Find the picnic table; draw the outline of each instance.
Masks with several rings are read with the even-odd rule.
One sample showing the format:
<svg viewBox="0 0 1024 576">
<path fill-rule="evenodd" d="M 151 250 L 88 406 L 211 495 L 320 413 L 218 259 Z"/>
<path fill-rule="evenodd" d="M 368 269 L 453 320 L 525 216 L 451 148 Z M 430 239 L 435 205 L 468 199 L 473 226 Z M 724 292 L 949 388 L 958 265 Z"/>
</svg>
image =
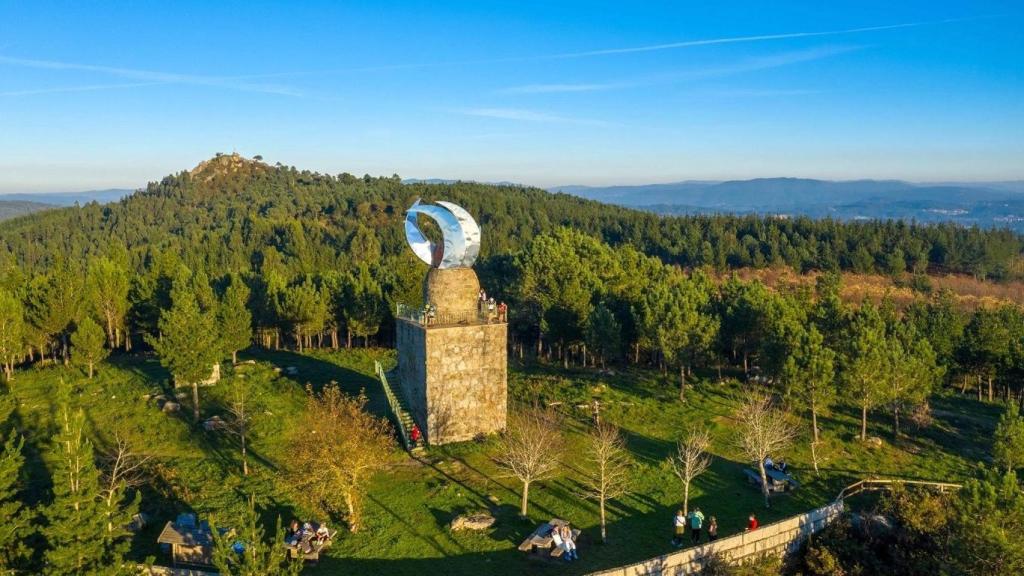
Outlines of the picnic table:
<svg viewBox="0 0 1024 576">
<path fill-rule="evenodd" d="M 518 546 L 519 550 L 525 552 L 529 553 L 531 558 L 552 559 L 557 559 L 564 553 L 563 549 L 554 545 L 553 541 L 552 534 L 554 528 L 569 525 L 567 521 L 555 518 L 547 522 L 542 524 Z M 573 541 L 577 541 L 581 533 L 580 529 L 572 529 Z"/>
<path fill-rule="evenodd" d="M 317 538 L 315 533 L 320 524 L 312 523 L 312 530 L 303 530 L 301 534 L 296 534 L 289 536 L 285 539 L 285 545 L 288 550 L 288 556 L 292 559 L 300 559 L 313 562 L 315 563 L 319 561 L 319 552 L 325 548 L 329 547 L 337 531 L 330 532 L 326 538 L 321 540 Z"/>
<path fill-rule="evenodd" d="M 791 475 L 773 468 L 765 468 L 765 472 L 768 482 L 768 492 L 785 492 L 798 488 L 799 484 Z M 761 478 L 758 470 L 751 468 L 746 468 L 744 471 L 750 482 L 759 488 L 761 487 Z"/>
</svg>

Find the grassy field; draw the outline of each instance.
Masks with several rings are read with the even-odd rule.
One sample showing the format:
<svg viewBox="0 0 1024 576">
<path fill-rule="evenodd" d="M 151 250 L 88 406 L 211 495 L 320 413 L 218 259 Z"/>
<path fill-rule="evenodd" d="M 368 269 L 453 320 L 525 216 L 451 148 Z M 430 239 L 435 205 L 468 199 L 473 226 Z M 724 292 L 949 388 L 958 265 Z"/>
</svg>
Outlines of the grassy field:
<svg viewBox="0 0 1024 576">
<path fill-rule="evenodd" d="M 745 482 L 743 461 L 732 444 L 731 414 L 745 391 L 744 384 L 703 381 L 691 388 L 686 403 L 679 403 L 673 377 L 640 370 L 601 374 L 594 371 L 568 371 L 540 366 L 513 366 L 509 380 L 513 405 L 536 400 L 557 404 L 565 414 L 571 449 L 564 459 L 561 476 L 531 488 L 530 520 L 517 518 L 518 486 L 494 466 L 495 440 L 432 449 L 421 459 L 412 459 L 396 448 L 389 469 L 377 477 L 367 499 L 365 525 L 357 535 L 342 534 L 321 564 L 306 570 L 311 574 L 372 574 L 419 575 L 434 569 L 442 574 L 583 573 L 670 552 L 671 518 L 681 499 L 681 487 L 665 462 L 682 430 L 693 421 L 707 423 L 714 435 L 714 464 L 691 491 L 691 504 L 718 518 L 722 536 L 740 531 L 753 511 L 765 523 L 830 502 L 843 486 L 869 475 L 954 481 L 969 475 L 976 462 L 987 458 L 989 439 L 1000 408 L 965 398 L 944 396 L 933 398 L 935 421 L 930 428 L 909 433 L 894 446 L 884 413 L 875 414 L 870 433 L 883 439 L 882 447 L 872 448 L 855 441 L 859 423 L 855 413 L 839 410 L 823 419 L 825 461 L 819 477 L 812 472 L 806 433 L 785 457 L 803 486 L 794 493 L 776 497 L 767 511 L 757 491 Z M 228 369 L 221 383 L 201 390 L 204 417 L 222 413 L 227 389 L 243 380 L 258 392 L 260 407 L 252 439 L 253 473 L 243 478 L 236 441 L 220 432 L 208 432 L 192 425 L 186 399 L 181 413 L 163 414 L 146 394 L 173 394 L 164 371 L 152 356 L 117 356 L 103 366 L 91 382 L 76 369 L 52 366 L 20 372 L 11 388 L 21 401 L 17 416 L 28 437 L 30 494 L 36 501 L 45 499 L 50 487 L 46 448 L 53 433 L 56 391 L 61 379 L 72 385 L 101 448 L 118 434 L 137 439 L 140 449 L 157 458 L 152 479 L 144 489 L 143 509 L 154 522 L 133 541 L 133 554 L 141 560 L 150 554 L 167 563 L 154 541 L 163 523 L 180 511 L 193 510 L 202 516 L 215 515 L 223 526 L 237 516 L 247 494 L 256 494 L 268 521 L 308 517 L 277 483 L 275 466 L 287 449 L 282 433 L 302 408 L 305 385 L 319 387 L 333 380 L 353 394 L 365 389 L 371 410 L 384 416 L 387 404 L 373 373 L 373 361 L 393 362 L 393 351 L 354 350 L 300 355 L 287 352 L 262 352 L 247 356 L 257 363 Z M 636 462 L 632 494 L 610 505 L 609 544 L 599 544 L 596 504 L 583 498 L 581 445 L 594 399 L 602 401 L 602 417 L 622 427 Z M 538 523 L 553 517 L 566 518 L 584 530 L 579 562 L 571 565 L 540 563 L 526 559 L 515 548 Z M 445 527 L 456 514 L 486 509 L 498 517 L 495 527 L 484 533 L 452 533 Z"/>
</svg>

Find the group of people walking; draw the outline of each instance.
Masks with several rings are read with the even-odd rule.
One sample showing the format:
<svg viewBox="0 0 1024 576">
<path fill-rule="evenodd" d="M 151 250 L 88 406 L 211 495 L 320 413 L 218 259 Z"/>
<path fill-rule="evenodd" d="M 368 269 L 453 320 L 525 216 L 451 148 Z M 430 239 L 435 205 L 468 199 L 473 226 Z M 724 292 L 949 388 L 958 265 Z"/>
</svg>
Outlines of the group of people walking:
<svg viewBox="0 0 1024 576">
<path fill-rule="evenodd" d="M 686 515 L 682 509 L 677 511 L 673 521 L 674 529 L 673 545 L 677 547 L 683 546 L 687 530 L 689 530 L 691 545 L 699 544 L 706 528 L 709 543 L 718 539 L 718 522 L 715 516 L 711 516 L 707 521 L 705 526 L 705 516 L 700 507 L 695 507 L 693 511 Z M 754 530 L 759 527 L 759 523 L 755 515 L 751 514 L 748 519 L 746 531 Z"/>
</svg>

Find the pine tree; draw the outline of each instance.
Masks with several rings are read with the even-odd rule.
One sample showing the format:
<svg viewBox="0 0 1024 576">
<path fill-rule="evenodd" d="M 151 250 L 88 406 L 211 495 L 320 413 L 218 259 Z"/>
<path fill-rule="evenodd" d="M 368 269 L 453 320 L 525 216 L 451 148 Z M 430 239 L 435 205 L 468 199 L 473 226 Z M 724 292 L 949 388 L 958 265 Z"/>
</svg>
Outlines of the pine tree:
<svg viewBox="0 0 1024 576">
<path fill-rule="evenodd" d="M 998 466 L 1005 468 L 1008 473 L 1013 471 L 1020 467 L 1024 466 L 1024 418 L 1021 418 L 1018 405 L 1012 401 L 1001 416 L 994 434 L 993 459 Z"/>
<path fill-rule="evenodd" d="M 251 498 L 238 528 L 222 535 L 217 527 L 215 519 L 210 522 L 214 539 L 212 562 L 222 576 L 298 576 L 303 566 L 303 561 L 289 559 L 280 520 L 278 517 L 275 533 L 271 539 L 267 539 L 255 508 L 255 501 Z"/>
<path fill-rule="evenodd" d="M 817 443 L 819 439 L 818 414 L 827 409 L 835 400 L 836 395 L 835 376 L 835 353 L 824 345 L 824 338 L 813 324 L 809 329 L 802 334 L 792 356 L 786 362 L 784 370 L 784 378 L 798 400 L 810 412 L 812 425 L 812 441 Z"/>
<path fill-rule="evenodd" d="M 21 473 L 24 463 L 24 457 L 22 453 L 23 439 L 11 428 L 9 420 L 15 406 L 14 397 L 9 394 L 0 394 L 0 442 L 3 446 L 0 450 L 0 518 L 4 519 L 0 527 L 0 573 L 9 574 L 31 554 L 25 544 L 27 535 L 33 532 L 31 511 L 17 498 L 20 486 Z"/>
<path fill-rule="evenodd" d="M 48 542 L 48 549 L 45 553 L 45 573 L 50 575 L 87 574 L 117 574 L 130 572 L 122 562 L 127 545 L 122 528 L 134 513 L 137 503 L 127 505 L 119 499 L 111 510 L 107 505 L 103 497 L 99 471 L 95 464 L 92 444 L 85 436 L 84 426 L 85 414 L 81 409 L 73 412 L 65 397 L 58 416 L 60 431 L 56 439 L 57 462 L 53 474 L 53 502 L 44 509 L 47 524 L 42 531 Z"/>
<path fill-rule="evenodd" d="M 80 321 L 71 339 L 73 357 L 76 362 L 86 367 L 89 379 L 93 378 L 95 365 L 107 357 L 110 351 L 104 347 L 104 330 L 94 321 L 89 316 Z"/>
<path fill-rule="evenodd" d="M 225 349 L 231 353 L 233 363 L 237 363 L 237 352 L 246 348 L 252 343 L 252 315 L 247 306 L 250 295 L 250 291 L 239 275 L 232 275 L 229 285 L 225 292 L 218 309 L 218 322 L 223 343 Z"/>
<path fill-rule="evenodd" d="M 193 417 L 198 422 L 200 415 L 198 383 L 209 377 L 213 365 L 220 357 L 220 341 L 212 316 L 202 312 L 187 279 L 179 277 L 176 281 L 171 295 L 172 307 L 161 312 L 159 324 L 160 337 L 146 337 L 159 356 L 161 364 L 171 373 L 177 386 L 191 385 L 193 393 Z"/>
<path fill-rule="evenodd" d="M 622 328 L 612 312 L 604 303 L 599 303 L 592 311 L 587 321 L 586 334 L 586 342 L 591 351 L 599 361 L 602 368 L 606 366 L 606 361 L 617 361 L 622 351 Z"/>
<path fill-rule="evenodd" d="M 886 388 L 886 400 L 893 413 L 893 434 L 895 439 L 900 433 L 900 414 L 917 405 L 924 403 L 944 374 L 944 369 L 937 364 L 936 355 L 927 339 L 921 336 L 912 324 L 900 322 L 895 325 L 894 332 L 887 340 L 886 350 L 889 364 L 885 380 Z"/>
<path fill-rule="evenodd" d="M 13 378 L 13 365 L 20 360 L 24 350 L 25 330 L 22 303 L 18 298 L 6 290 L 0 289 L 0 357 L 6 381 L 10 382 Z"/>
<path fill-rule="evenodd" d="M 846 347 L 842 361 L 842 377 L 846 399 L 852 404 L 861 409 L 861 425 L 860 440 L 865 441 L 867 437 L 867 413 L 884 401 L 886 392 L 886 378 L 890 365 L 887 356 L 886 327 L 876 307 L 865 301 L 852 319 L 846 335 Z"/>
<path fill-rule="evenodd" d="M 368 344 L 368 338 L 378 332 L 385 314 L 383 294 L 381 287 L 373 278 L 367 266 L 362 264 L 355 275 L 350 277 L 347 288 L 345 319 L 350 335 L 361 336 L 364 340 L 364 346 Z"/>
<path fill-rule="evenodd" d="M 67 364 L 68 356 L 68 330 L 73 320 L 79 316 L 82 288 L 81 275 L 65 262 L 60 262 L 46 275 L 35 277 L 30 284 L 27 302 L 26 318 L 37 330 L 45 345 L 50 345 L 55 361 L 60 356 Z M 40 354 L 46 353 L 44 349 L 40 348 Z"/>
<path fill-rule="evenodd" d="M 109 258 L 103 257 L 92 260 L 89 265 L 86 278 L 86 293 L 88 302 L 93 311 L 104 323 L 108 346 L 113 349 L 120 345 L 125 325 L 125 318 L 128 310 L 129 278 L 125 267 Z"/>
</svg>

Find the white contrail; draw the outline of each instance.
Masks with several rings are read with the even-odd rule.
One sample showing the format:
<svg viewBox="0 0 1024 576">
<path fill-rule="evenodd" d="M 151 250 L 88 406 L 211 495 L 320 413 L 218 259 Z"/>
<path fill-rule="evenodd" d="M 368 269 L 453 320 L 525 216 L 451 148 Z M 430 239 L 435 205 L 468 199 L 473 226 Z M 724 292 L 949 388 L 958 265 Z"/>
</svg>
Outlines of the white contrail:
<svg viewBox="0 0 1024 576">
<path fill-rule="evenodd" d="M 827 31 L 807 32 L 798 32 L 774 34 L 730 37 L 684 41 L 669 43 L 632 47 L 604 49 L 556 54 L 532 57 L 538 59 L 563 59 L 657 51 L 709 45 L 777 40 L 842 35 L 917 27 L 935 24 L 954 22 L 960 21 L 965 19 L 950 19 L 950 20 L 915 22 Z"/>
<path fill-rule="evenodd" d="M 98 91 L 151 86 L 165 85 L 165 82 L 138 82 L 134 83 L 105 84 L 85 85 L 31 89 L 4 91 L 0 92 L 0 97 L 36 95 Z"/>
<path fill-rule="evenodd" d="M 219 87 L 251 92 L 258 92 L 291 96 L 302 96 L 300 92 L 289 87 L 265 84 L 257 84 L 241 81 L 244 78 L 207 76 L 173 73 L 67 62 L 0 56 L 0 64 L 40 69 L 86 71 L 139 80 L 156 84 L 184 84 Z"/>
</svg>

